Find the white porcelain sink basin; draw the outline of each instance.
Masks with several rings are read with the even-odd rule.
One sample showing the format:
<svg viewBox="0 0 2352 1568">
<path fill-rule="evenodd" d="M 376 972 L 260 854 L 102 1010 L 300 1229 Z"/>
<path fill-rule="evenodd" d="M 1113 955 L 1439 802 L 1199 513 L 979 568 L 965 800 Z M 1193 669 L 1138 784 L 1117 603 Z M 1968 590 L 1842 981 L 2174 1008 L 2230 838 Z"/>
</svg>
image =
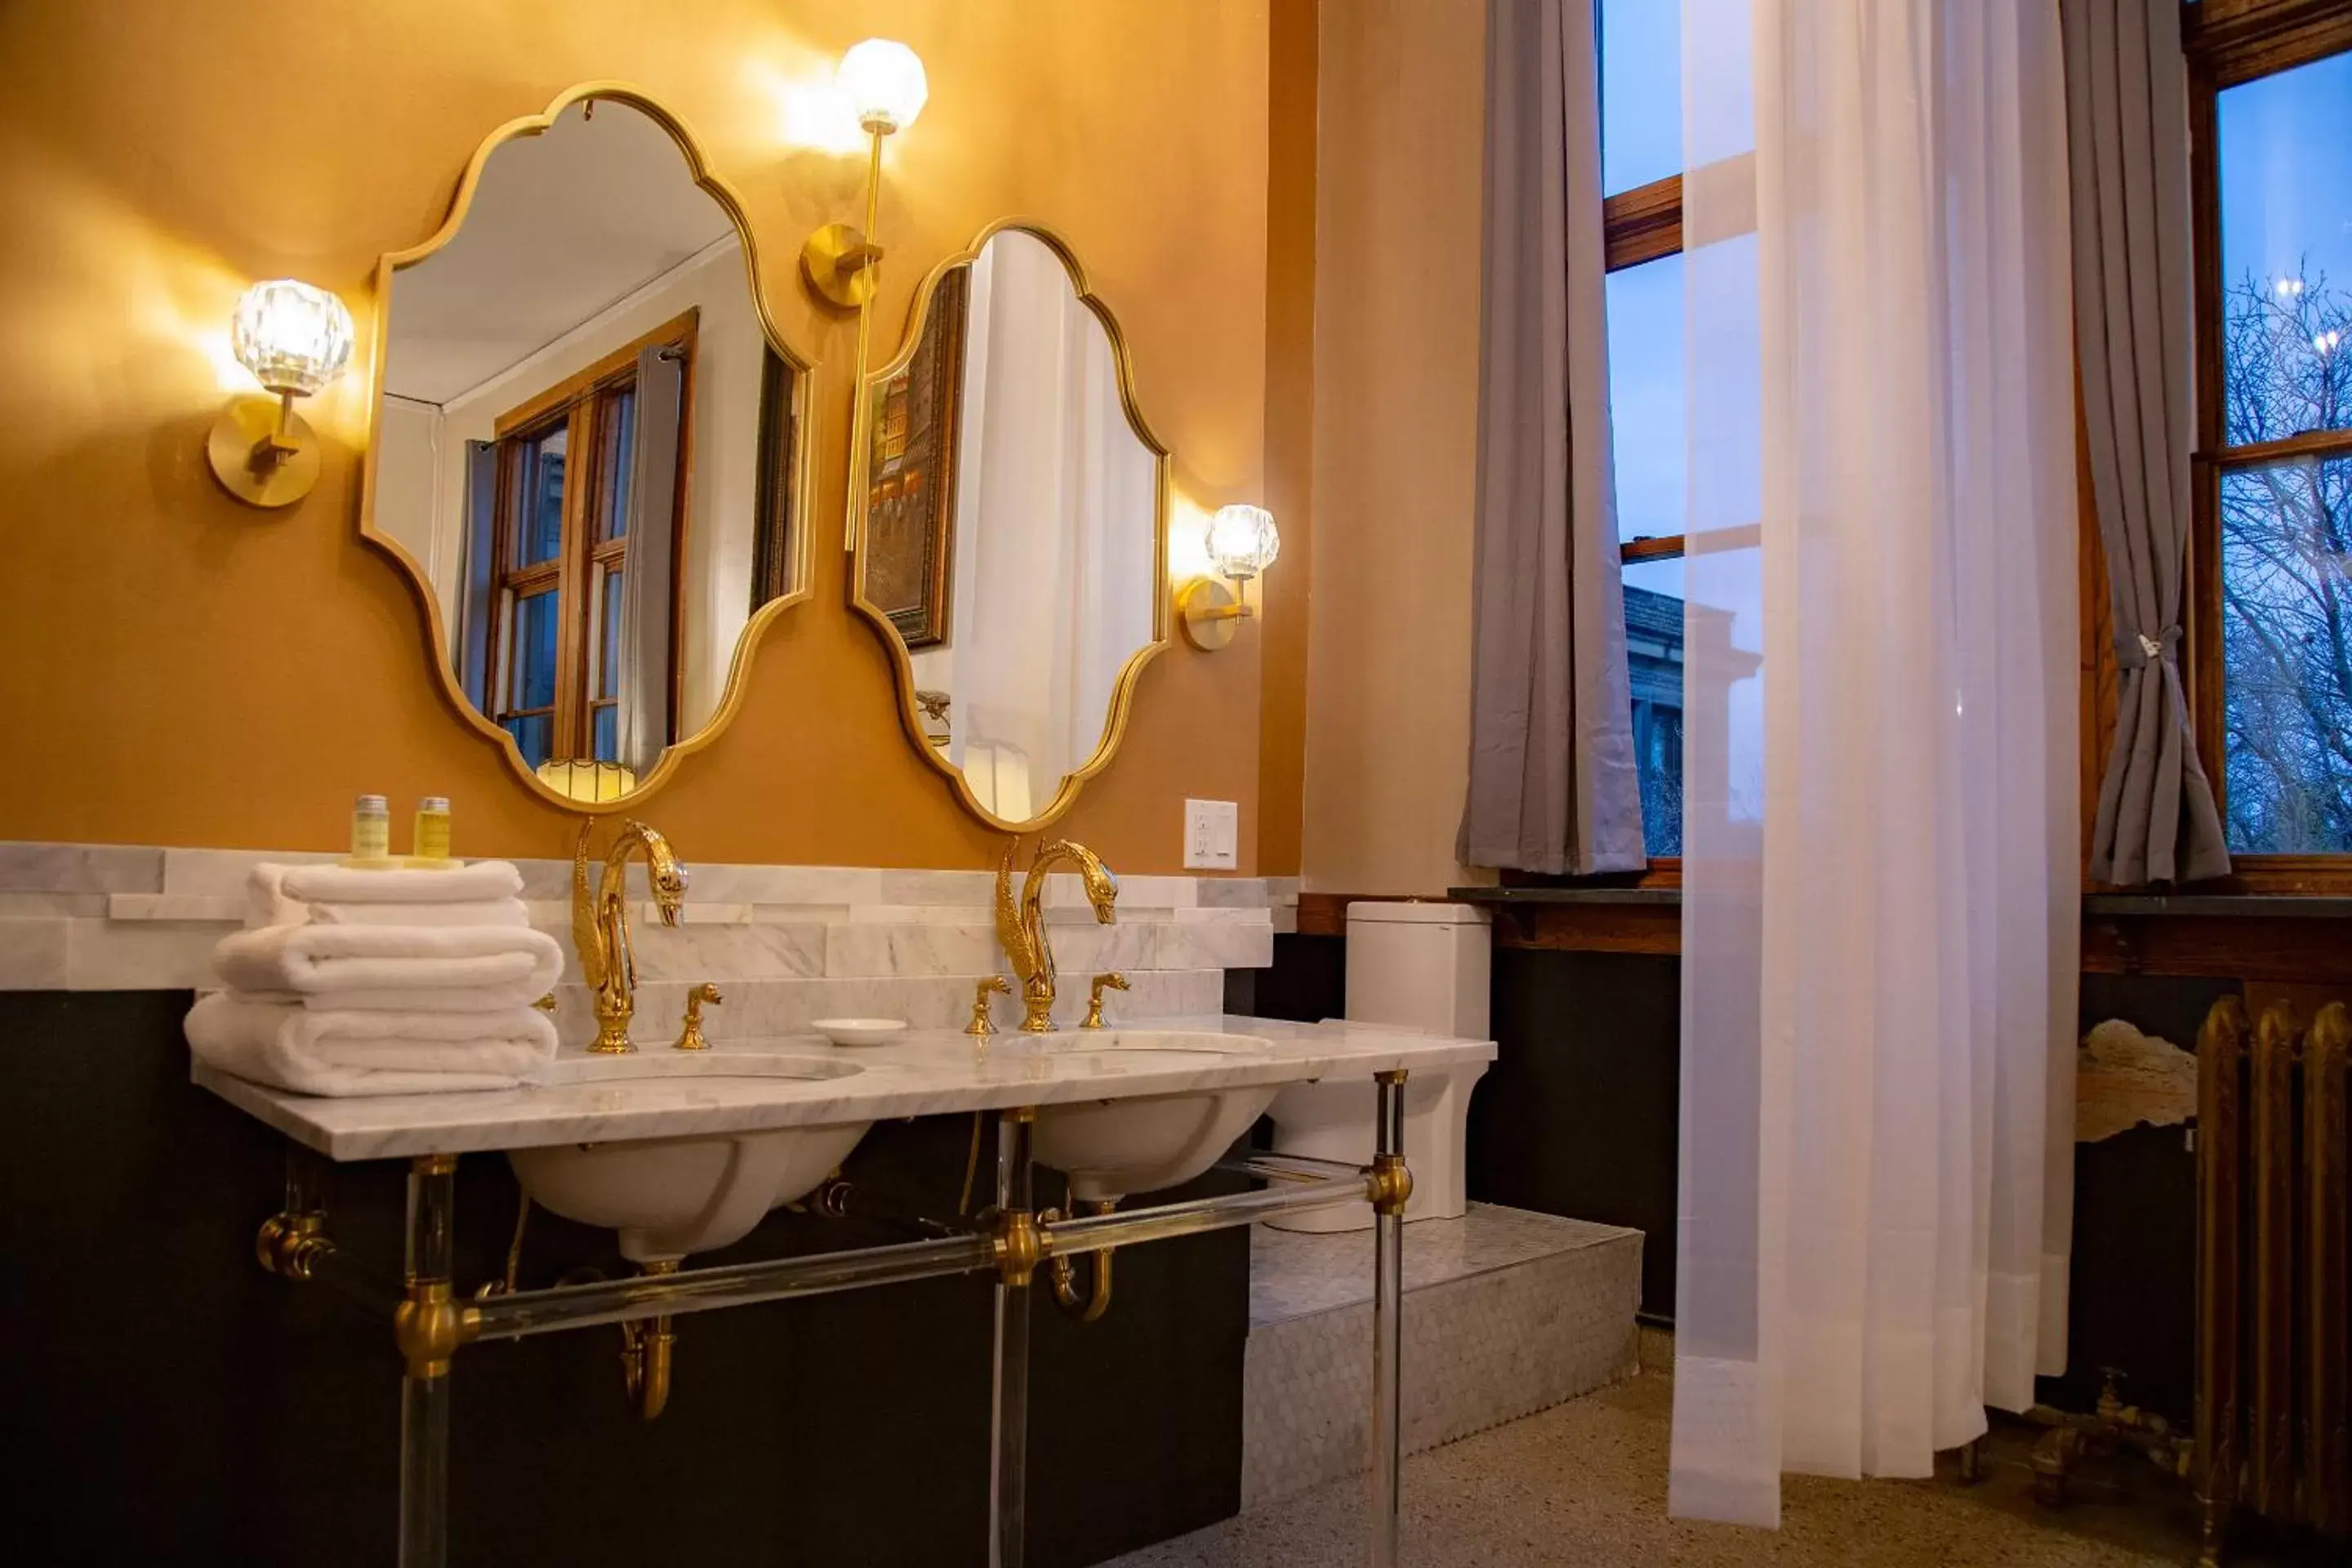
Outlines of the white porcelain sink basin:
<svg viewBox="0 0 2352 1568">
<path fill-rule="evenodd" d="M 1037 1162 L 1067 1175 L 1075 1202 L 1106 1202 L 1181 1184 L 1207 1170 L 1265 1110 L 1280 1086 L 1271 1085 L 1065 1103 L 1038 1109 L 1033 1148 Z M 1263 1055 L 1268 1043 L 1248 1037 L 1192 1032 L 1116 1030 L 1096 1035 L 1079 1034 L 1045 1047 L 1065 1069 L 1081 1062 L 1097 1063 L 1107 1079 L 1133 1072 L 1213 1066 L 1234 1058 Z"/>
<path fill-rule="evenodd" d="M 805 1194 L 825 1178 L 859 1142 L 871 1122 L 511 1150 L 508 1159 L 531 1200 L 569 1219 L 615 1230 L 623 1257 L 641 1264 L 729 1246 L 750 1232 L 772 1209 Z M 705 1055 L 673 1053 L 566 1058 L 551 1065 L 534 1079 L 543 1086 L 609 1086 L 615 1094 L 656 1094 L 690 1105 L 698 1097 L 714 1106 L 755 1090 L 848 1077 L 863 1070 L 858 1064 L 807 1056 L 715 1052 Z"/>
</svg>

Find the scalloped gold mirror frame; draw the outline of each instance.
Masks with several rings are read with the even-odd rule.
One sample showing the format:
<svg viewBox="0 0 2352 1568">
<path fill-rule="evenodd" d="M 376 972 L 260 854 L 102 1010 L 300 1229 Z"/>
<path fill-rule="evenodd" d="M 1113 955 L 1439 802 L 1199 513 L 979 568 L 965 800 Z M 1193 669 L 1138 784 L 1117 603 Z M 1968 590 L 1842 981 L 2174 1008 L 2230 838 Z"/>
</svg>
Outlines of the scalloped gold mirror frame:
<svg viewBox="0 0 2352 1568">
<path fill-rule="evenodd" d="M 1114 312 L 1090 288 L 1085 268 L 1064 236 L 1036 220 L 1016 216 L 998 219 L 979 231 L 969 247 L 942 259 L 928 272 L 915 293 L 901 350 L 889 363 L 868 374 L 858 395 L 871 399 L 908 367 L 919 348 L 936 289 L 951 272 L 976 263 L 988 242 L 1001 232 L 1018 231 L 1044 243 L 1060 261 L 1078 299 L 1097 317 L 1108 336 L 1117 371 L 1122 410 L 1130 428 L 1153 458 L 1155 509 L 1153 530 L 1152 638 L 1128 658 L 1113 685 L 1109 713 L 1098 746 L 1082 765 L 1065 774 L 1042 813 L 1019 822 L 1000 816 L 982 802 L 961 769 L 927 738 L 910 651 L 886 610 L 866 597 L 864 583 L 869 504 L 866 497 L 853 497 L 856 518 L 846 582 L 851 603 L 868 620 L 893 661 L 903 731 L 917 752 L 949 781 L 963 808 L 989 827 L 1018 835 L 1036 832 L 1053 823 L 1073 807 L 1086 782 L 1110 765 L 1123 740 L 1141 672 L 1171 643 L 1168 547 L 1172 495 L 1172 458 L 1138 405 L 1130 346 Z"/>
<path fill-rule="evenodd" d="M 445 700 L 460 719 L 499 749 L 515 775 L 534 795 L 550 804 L 583 814 L 603 815 L 638 805 L 670 779 L 685 758 L 717 740 L 740 710 L 751 657 L 769 625 L 784 611 L 813 596 L 810 516 L 814 506 L 815 439 L 814 373 L 820 363 L 787 341 L 770 306 L 755 237 L 737 189 L 713 168 L 684 120 L 645 89 L 619 79 L 597 79 L 566 89 L 541 113 L 519 117 L 495 129 L 477 146 L 456 188 L 446 215 L 435 233 L 415 246 L 382 254 L 374 269 L 371 353 L 365 436 L 360 455 L 359 526 L 361 536 L 402 568 L 418 602 L 428 654 Z M 377 421 L 383 400 L 394 273 L 429 258 L 453 240 L 462 227 L 489 159 L 503 144 L 548 132 L 571 106 L 590 101 L 624 102 L 648 116 L 678 147 L 696 185 L 713 198 L 731 221 L 742 242 L 751 299 L 766 340 L 787 365 L 803 401 L 793 452 L 792 588 L 752 613 L 737 637 L 720 700 L 701 729 L 667 745 L 656 765 L 632 789 L 610 799 L 585 799 L 557 790 L 528 767 L 513 738 L 472 704 L 450 658 L 439 602 L 424 567 L 403 544 L 375 524 Z"/>
</svg>

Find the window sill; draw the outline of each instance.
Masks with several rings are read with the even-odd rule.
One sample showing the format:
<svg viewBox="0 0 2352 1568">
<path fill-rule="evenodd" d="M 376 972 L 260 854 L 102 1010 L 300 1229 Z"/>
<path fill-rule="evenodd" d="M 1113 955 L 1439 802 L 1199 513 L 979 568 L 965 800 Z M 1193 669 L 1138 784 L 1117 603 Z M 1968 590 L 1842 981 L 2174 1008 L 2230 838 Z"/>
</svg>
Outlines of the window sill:
<svg viewBox="0 0 2352 1568">
<path fill-rule="evenodd" d="M 1474 886 L 1447 889 L 1446 898 L 1456 902 L 1500 907 L 1521 907 L 1552 905 L 1623 905 L 1679 907 L 1682 896 L 1680 887 L 1497 887 Z"/>
<path fill-rule="evenodd" d="M 2352 946 L 2335 921 L 2352 919 L 2352 898 L 2218 893 L 2163 894 L 2095 893 L 2082 898 L 2081 967 L 2091 973 L 2205 977 L 2323 984 L 2352 984 Z M 1493 911 L 1498 948 L 1679 956 L 1682 892 L 1678 887 L 1549 887 L 1449 888 L 1447 898 Z"/>
<path fill-rule="evenodd" d="M 2158 894 L 2123 893 L 2087 893 L 2081 900 L 2084 917 L 2183 917 L 2327 919 L 2352 919 L 2352 897 L 2249 893 Z"/>
</svg>

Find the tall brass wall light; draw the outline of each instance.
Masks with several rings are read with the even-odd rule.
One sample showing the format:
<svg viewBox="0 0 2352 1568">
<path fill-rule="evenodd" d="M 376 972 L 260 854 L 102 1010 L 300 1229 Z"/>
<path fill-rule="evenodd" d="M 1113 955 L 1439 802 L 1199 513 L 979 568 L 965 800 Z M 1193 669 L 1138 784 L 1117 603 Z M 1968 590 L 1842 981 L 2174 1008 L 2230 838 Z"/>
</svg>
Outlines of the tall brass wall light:
<svg viewBox="0 0 2352 1568">
<path fill-rule="evenodd" d="M 353 320 L 336 295 L 291 279 L 257 283 L 241 297 L 233 318 L 232 346 L 236 357 L 272 395 L 237 397 L 224 410 L 207 437 L 207 456 L 217 479 L 231 494 L 255 507 L 276 508 L 293 503 L 313 489 L 320 468 L 318 443 L 309 425 L 293 412 L 293 400 L 322 390 L 347 365 L 353 345 Z"/>
<path fill-rule="evenodd" d="M 887 136 L 911 126 L 928 100 L 928 83 L 921 62 L 910 47 L 891 40 L 870 37 L 848 49 L 838 67 L 835 82 L 870 139 L 864 228 L 835 222 L 819 229 L 805 243 L 802 258 L 803 273 L 813 289 L 836 307 L 858 310 L 856 392 L 851 435 L 851 470 L 845 549 L 854 547 L 858 499 L 866 471 L 869 420 L 866 385 L 870 334 L 870 303 L 878 283 L 878 267 L 885 251 L 876 241 L 883 142 Z"/>
</svg>

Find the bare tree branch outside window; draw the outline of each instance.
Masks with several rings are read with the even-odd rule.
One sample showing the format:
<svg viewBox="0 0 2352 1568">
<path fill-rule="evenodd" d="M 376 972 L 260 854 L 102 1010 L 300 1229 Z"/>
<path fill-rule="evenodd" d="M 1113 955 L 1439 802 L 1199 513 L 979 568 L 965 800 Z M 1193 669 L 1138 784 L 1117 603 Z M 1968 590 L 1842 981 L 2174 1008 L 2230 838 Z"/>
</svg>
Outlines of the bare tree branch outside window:
<svg viewBox="0 0 2352 1568">
<path fill-rule="evenodd" d="M 2221 485 L 2227 826 L 2231 849 L 2238 853 L 2352 853 L 2352 452 L 2297 454 L 2225 470 Z M 2316 274 L 2233 282 L 2225 295 L 2223 392 L 2227 447 L 2266 443 L 2352 426 L 2352 297 Z"/>
</svg>

